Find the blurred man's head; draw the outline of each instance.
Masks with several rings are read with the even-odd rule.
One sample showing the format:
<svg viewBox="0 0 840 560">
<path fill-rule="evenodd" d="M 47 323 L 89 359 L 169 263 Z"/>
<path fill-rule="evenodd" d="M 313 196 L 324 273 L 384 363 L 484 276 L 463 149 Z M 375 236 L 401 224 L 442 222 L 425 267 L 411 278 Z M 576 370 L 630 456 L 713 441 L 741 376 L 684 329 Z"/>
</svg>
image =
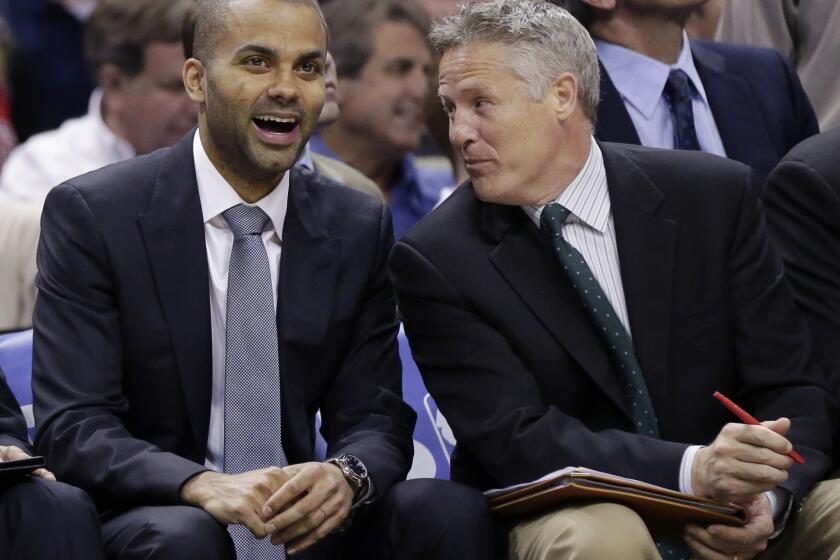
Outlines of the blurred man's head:
<svg viewBox="0 0 840 560">
<path fill-rule="evenodd" d="M 423 103 L 430 84 L 431 53 L 426 38 L 429 26 L 428 16 L 411 0 L 335 0 L 324 6 L 324 13 L 330 28 L 331 41 L 330 49 L 336 61 L 341 95 L 341 115 L 336 126 L 341 127 L 346 136 L 375 145 L 385 159 L 397 159 L 419 146 L 424 124 Z"/>
<path fill-rule="evenodd" d="M 566 9 L 588 28 L 595 19 L 608 19 L 613 17 L 617 11 L 629 14 L 633 17 L 645 17 L 662 18 L 668 20 L 678 20 L 684 23 L 693 12 L 709 0 L 549 0 L 554 4 Z"/>
<path fill-rule="evenodd" d="M 101 0 L 85 26 L 85 51 L 87 59 L 103 92 L 103 116 L 110 129 L 132 145 L 137 153 L 142 154 L 173 144 L 196 124 L 196 111 L 185 92 L 181 77 L 184 60 L 181 44 L 181 33 L 184 16 L 189 5 L 189 0 Z"/>
<path fill-rule="evenodd" d="M 433 29 L 430 39 L 441 54 L 439 94 L 450 121 L 450 141 L 463 156 L 477 194 L 483 200 L 507 204 L 537 204 L 564 186 L 563 179 L 571 180 L 582 165 L 579 156 L 588 154 L 590 137 L 597 109 L 599 90 L 599 69 L 595 45 L 587 32 L 568 12 L 541 0 L 491 0 L 467 5 L 458 16 L 446 18 Z"/>
<path fill-rule="evenodd" d="M 216 167 L 237 190 L 248 189 L 248 185 L 274 185 L 296 161 L 317 124 L 324 102 L 324 79 L 327 51 L 326 28 L 320 10 L 312 0 L 206 0 L 197 10 L 193 29 L 187 30 L 184 44 L 188 58 L 184 72 L 184 80 L 191 97 L 199 106 L 199 126 L 204 147 Z"/>
</svg>

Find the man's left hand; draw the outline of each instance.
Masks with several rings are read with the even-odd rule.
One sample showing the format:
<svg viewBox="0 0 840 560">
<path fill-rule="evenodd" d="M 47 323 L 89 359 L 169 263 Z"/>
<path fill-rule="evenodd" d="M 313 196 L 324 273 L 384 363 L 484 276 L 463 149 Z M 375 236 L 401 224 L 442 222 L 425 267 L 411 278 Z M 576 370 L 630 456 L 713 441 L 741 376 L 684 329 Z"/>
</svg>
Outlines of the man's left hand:
<svg viewBox="0 0 840 560">
<path fill-rule="evenodd" d="M 31 456 L 16 446 L 0 446 L 0 462 L 27 459 Z M 56 479 L 52 472 L 44 468 L 40 468 L 33 471 L 31 475 L 42 479 L 55 481 Z"/>
<path fill-rule="evenodd" d="M 736 527 L 718 524 L 712 525 L 706 528 L 695 525 L 687 525 L 685 532 L 685 539 L 693 551 L 696 557 L 705 560 L 730 560 L 734 557 L 740 560 L 747 560 L 753 558 L 766 549 L 768 540 L 774 531 L 773 514 L 769 499 L 764 495 L 760 495 L 743 505 L 747 513 L 747 523 L 741 527 Z"/>
<path fill-rule="evenodd" d="M 354 497 L 352 489 L 338 466 L 328 463 L 310 462 L 282 468 L 290 477 L 266 503 L 262 513 L 266 523 L 266 530 L 271 536 L 272 544 L 292 543 L 287 549 L 287 553 L 294 554 L 312 546 L 338 528 L 347 517 Z"/>
</svg>

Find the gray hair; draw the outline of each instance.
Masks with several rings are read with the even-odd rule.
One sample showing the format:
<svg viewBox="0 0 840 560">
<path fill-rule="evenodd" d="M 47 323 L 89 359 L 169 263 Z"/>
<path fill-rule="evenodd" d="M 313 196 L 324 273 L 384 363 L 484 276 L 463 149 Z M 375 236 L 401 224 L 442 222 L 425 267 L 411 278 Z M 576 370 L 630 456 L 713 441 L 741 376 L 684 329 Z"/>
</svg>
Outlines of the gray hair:
<svg viewBox="0 0 840 560">
<path fill-rule="evenodd" d="M 600 74 L 596 47 L 588 32 L 568 11 L 543 0 L 489 0 L 482 3 L 474 2 L 461 7 L 460 14 L 444 18 L 432 28 L 430 37 L 433 47 L 441 53 L 473 41 L 500 42 L 515 47 L 516 62 L 512 68 L 529 86 L 529 93 L 534 100 L 542 99 L 547 88 L 566 71 L 572 74 L 578 79 L 578 98 L 585 115 L 594 123 L 596 118 L 599 96 Z"/>
</svg>

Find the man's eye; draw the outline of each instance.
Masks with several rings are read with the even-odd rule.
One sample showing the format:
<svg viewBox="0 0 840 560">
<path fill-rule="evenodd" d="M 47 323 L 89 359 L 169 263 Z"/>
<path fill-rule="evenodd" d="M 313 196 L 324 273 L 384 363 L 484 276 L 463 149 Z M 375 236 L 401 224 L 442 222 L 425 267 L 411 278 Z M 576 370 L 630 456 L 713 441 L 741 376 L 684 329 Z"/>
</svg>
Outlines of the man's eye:
<svg viewBox="0 0 840 560">
<path fill-rule="evenodd" d="M 489 104 L 489 101 L 485 99 L 481 98 L 475 100 L 474 104 L 474 108 L 478 109 L 483 107 Z"/>
<path fill-rule="evenodd" d="M 264 59 L 257 57 L 251 57 L 245 60 L 246 65 L 260 68 L 267 67 L 267 64 Z"/>
<path fill-rule="evenodd" d="M 312 62 L 307 62 L 302 65 L 301 68 L 303 72 L 313 74 L 321 74 L 321 68 L 319 64 Z"/>
</svg>

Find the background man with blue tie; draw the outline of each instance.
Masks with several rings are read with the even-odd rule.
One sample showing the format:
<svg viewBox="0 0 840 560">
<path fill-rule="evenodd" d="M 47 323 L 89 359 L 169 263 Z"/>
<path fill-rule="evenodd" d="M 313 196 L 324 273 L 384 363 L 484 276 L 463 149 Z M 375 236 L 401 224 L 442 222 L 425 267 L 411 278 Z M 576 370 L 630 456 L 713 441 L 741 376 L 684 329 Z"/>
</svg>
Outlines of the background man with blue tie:
<svg viewBox="0 0 840 560">
<path fill-rule="evenodd" d="M 299 552 L 306 558 L 331 558 L 339 551 L 352 557 L 483 558 L 491 540 L 482 496 L 450 482 L 414 481 L 398 485 L 410 467 L 414 413 L 401 401 L 394 298 L 384 270 L 393 237 L 389 214 L 379 201 L 293 167 L 317 121 L 324 101 L 325 23 L 313 0 L 218 0 L 199 3 L 183 78 L 189 95 L 200 107 L 199 127 L 174 147 L 68 181 L 51 192 L 45 205 L 39 257 L 39 296 L 35 313 L 33 382 L 39 451 L 49 455 L 56 473 L 90 492 L 102 513 L 106 554 L 109 558 L 272 559 Z M 314 456 L 314 418 L 320 408 L 329 461 L 320 463 Z M 352 521 L 348 532 L 333 533 Z"/>
<path fill-rule="evenodd" d="M 792 66 L 776 50 L 695 40 L 690 42 L 683 29 L 692 12 L 707 0 L 551 0 L 555 4 L 568 9 L 580 19 L 594 37 L 602 67 L 601 102 L 598 109 L 595 136 L 604 141 L 629 143 L 660 148 L 697 149 L 736 160 L 751 166 L 760 177 L 765 177 L 783 155 L 800 141 L 818 132 L 816 116 Z"/>
<path fill-rule="evenodd" d="M 579 503 L 520 520 L 510 530 L 510 552 L 513 559 L 687 558 L 691 552 L 700 559 L 752 558 L 759 554 L 808 492 L 832 468 L 831 445 L 838 407 L 809 365 L 809 339 L 762 223 L 752 171 L 742 164 L 696 152 L 660 150 L 594 141 L 592 134 L 599 96 L 597 49 L 586 31 L 568 12 L 541 0 L 493 0 L 472 4 L 431 31 L 441 55 L 439 94 L 449 118 L 450 140 L 463 156 L 471 180 L 396 243 L 389 266 L 413 352 L 428 387 L 450 424 L 458 443 L 452 458 L 452 478 L 483 489 L 530 481 L 565 466 L 584 466 L 694 494 L 744 504 L 749 515 L 745 527 L 685 527 L 684 542 L 655 542 L 637 513 L 614 503 Z M 799 514 L 801 522 L 766 553 L 767 558 L 826 558 L 840 550 L 840 531 L 814 527 L 809 501 Z M 765 421 L 761 426 L 738 425 L 711 395 L 716 389 L 733 397 Z M 820 488 L 836 504 L 840 487 L 835 481 Z M 791 465 L 791 443 L 807 457 L 804 465 Z"/>
</svg>

